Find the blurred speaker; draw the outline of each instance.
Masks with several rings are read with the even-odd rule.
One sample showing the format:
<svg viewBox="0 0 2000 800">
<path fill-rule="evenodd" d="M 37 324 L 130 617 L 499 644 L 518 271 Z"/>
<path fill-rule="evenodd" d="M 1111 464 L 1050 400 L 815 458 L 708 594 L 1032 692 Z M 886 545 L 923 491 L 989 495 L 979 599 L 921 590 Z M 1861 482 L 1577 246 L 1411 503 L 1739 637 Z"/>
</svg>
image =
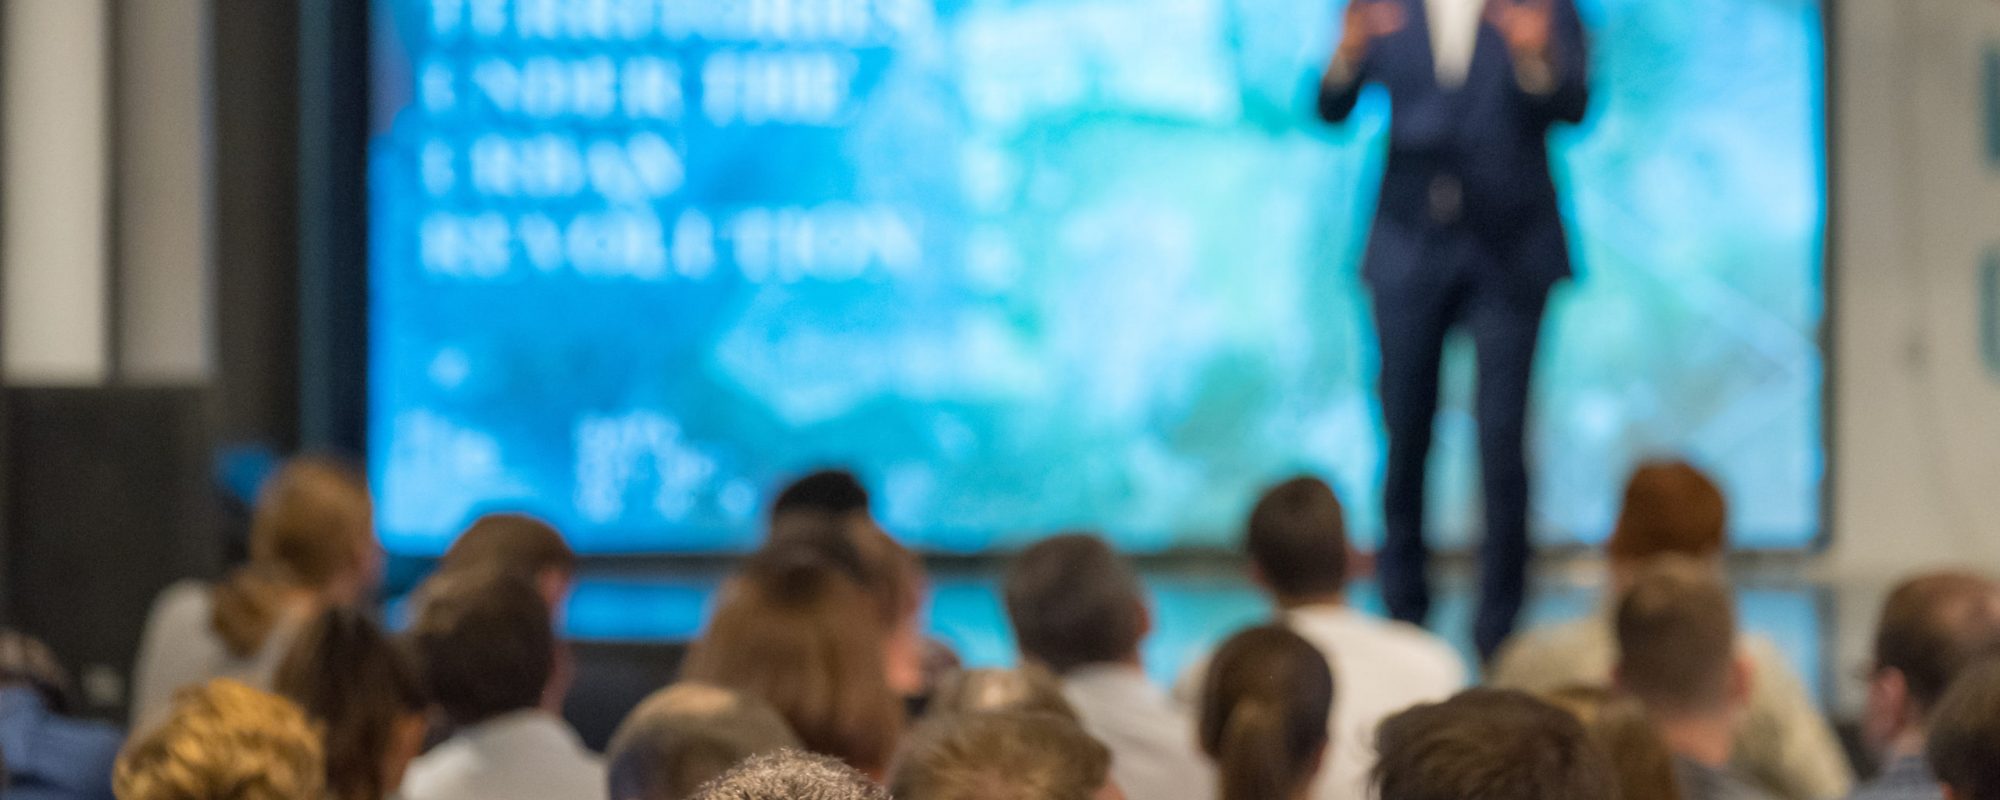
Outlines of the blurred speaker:
<svg viewBox="0 0 2000 800">
<path fill-rule="evenodd" d="M 6 624 L 44 639 L 78 678 L 87 714 L 121 722 L 137 643 L 155 594 L 171 583 L 189 577 L 211 578 L 220 570 L 220 549 L 209 477 L 208 435 L 203 391 L 192 388 L 22 388 L 5 390 L 6 498 L 4 608 Z"/>
</svg>

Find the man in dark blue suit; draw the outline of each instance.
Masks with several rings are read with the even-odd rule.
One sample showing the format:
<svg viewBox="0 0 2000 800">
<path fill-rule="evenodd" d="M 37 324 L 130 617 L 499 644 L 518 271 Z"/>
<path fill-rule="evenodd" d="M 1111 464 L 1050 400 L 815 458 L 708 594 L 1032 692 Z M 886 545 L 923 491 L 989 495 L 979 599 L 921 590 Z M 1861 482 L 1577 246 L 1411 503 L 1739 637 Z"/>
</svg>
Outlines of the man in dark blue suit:
<svg viewBox="0 0 2000 800">
<path fill-rule="evenodd" d="M 1548 130 L 1557 122 L 1580 123 L 1587 106 L 1587 42 L 1572 0 L 1352 0 L 1339 46 L 1322 81 L 1318 112 L 1331 123 L 1349 116 L 1365 83 L 1385 85 L 1391 101 L 1389 154 L 1363 271 L 1375 307 L 1380 343 L 1380 388 L 1389 443 L 1385 483 L 1386 540 L 1378 561 L 1388 610 L 1398 619 L 1423 624 L 1431 610 L 1424 517 L 1426 468 L 1438 400 L 1441 353 L 1448 330 L 1464 325 L 1477 349 L 1477 412 L 1485 503 L 1485 538 L 1481 550 L 1481 598 L 1473 634 L 1482 658 L 1490 656 L 1513 630 L 1527 588 L 1529 484 L 1523 442 L 1533 361 L 1548 295 L 1572 271 L 1547 151 Z"/>
</svg>

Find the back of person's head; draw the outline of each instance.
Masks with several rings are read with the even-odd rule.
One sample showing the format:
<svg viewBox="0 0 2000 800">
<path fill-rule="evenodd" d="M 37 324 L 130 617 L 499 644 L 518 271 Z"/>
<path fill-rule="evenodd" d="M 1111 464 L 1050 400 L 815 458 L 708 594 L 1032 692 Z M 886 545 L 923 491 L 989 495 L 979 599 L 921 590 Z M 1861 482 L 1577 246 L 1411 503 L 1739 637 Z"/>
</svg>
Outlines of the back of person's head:
<svg viewBox="0 0 2000 800">
<path fill-rule="evenodd" d="M 1489 689 L 1472 689 L 1442 703 L 1417 706 L 1389 718 L 1378 728 L 1376 778 L 1381 800 L 1598 800 L 1615 796 L 1615 783 L 1608 760 L 1573 715 L 1524 693 Z"/>
<path fill-rule="evenodd" d="M 366 613 L 342 606 L 323 611 L 300 632 L 275 674 L 274 689 L 300 706 L 319 726 L 324 740 L 328 795 L 335 800 L 378 800 L 388 796 L 398 787 L 403 769 L 423 745 L 428 702 L 411 656 Z"/>
<path fill-rule="evenodd" d="M 226 679 L 186 690 L 177 697 L 174 710 L 164 725 L 130 742 L 117 761 L 113 787 L 118 800 L 294 800 L 323 797 L 325 768 L 319 738 L 302 711 L 287 700 Z"/>
<path fill-rule="evenodd" d="M 493 568 L 513 572 L 534 581 L 548 603 L 555 605 L 561 598 L 578 569 L 578 558 L 560 532 L 543 520 L 523 514 L 501 513 L 482 516 L 457 538 L 441 559 L 440 570 Z"/>
<path fill-rule="evenodd" d="M 611 800 L 680 800 L 692 796 L 700 787 L 751 757 L 799 746 L 799 742 L 776 711 L 762 701 L 721 687 L 683 682 L 658 691 L 641 703 L 621 724 L 611 740 L 607 760 Z"/>
<path fill-rule="evenodd" d="M 1874 665 L 1877 673 L 1892 671 L 1899 675 L 1905 700 L 1919 715 L 1931 708 L 1958 674 L 1970 664 L 2000 652 L 2000 584 L 1977 574 L 1951 571 L 1923 574 L 1899 584 L 1884 603 L 1874 645 Z"/>
<path fill-rule="evenodd" d="M 74 711 L 74 688 L 68 675 L 51 649 L 42 641 L 15 630 L 0 630 L 0 686 L 20 686 L 33 690 L 50 712 L 66 716 Z"/>
<path fill-rule="evenodd" d="M 1099 537 L 1083 534 L 1066 534 L 1045 539 L 1020 552 L 1007 568 L 1003 582 L 1004 602 L 1022 654 L 1061 675 L 1087 665 L 1120 662 L 1135 658 L 1149 623 L 1141 584 L 1129 565 Z"/>
<path fill-rule="evenodd" d="M 1725 496 L 1713 480 L 1697 468 L 1683 461 L 1651 461 L 1641 464 L 1630 477 L 1625 490 L 1623 504 L 1606 547 L 1612 559 L 1629 562 L 1642 562 L 1659 556 L 1674 555 L 1695 559 L 1714 559 L 1726 549 L 1728 508 Z"/>
<path fill-rule="evenodd" d="M 250 562 L 215 589 L 211 625 L 232 654 L 243 659 L 258 653 L 280 620 L 285 596 L 300 589 L 312 591 L 335 603 L 357 602 L 379 579 L 379 551 L 373 528 L 373 510 L 365 480 L 359 472 L 331 460 L 303 458 L 286 463 L 261 489 L 250 525 Z"/>
<path fill-rule="evenodd" d="M 1640 702 L 1601 686 L 1569 685 L 1549 692 L 1542 699 L 1575 716 L 1608 758 L 1618 785 L 1617 800 L 1681 800 L 1682 796 L 1675 771 L 1673 755 Z"/>
<path fill-rule="evenodd" d="M 1091 800 L 1108 786 L 1111 755 L 1107 748 L 1086 734 L 1076 721 L 1053 714 L 1034 712 L 989 712 L 939 716 L 918 727 L 898 756 L 889 783 L 890 794 L 900 800 Z"/>
<path fill-rule="evenodd" d="M 1645 704 L 1652 714 L 1665 717 L 1699 715 L 1727 710 L 1745 688 L 1738 668 L 1735 615 L 1732 597 L 1714 570 L 1696 561 L 1671 556 L 1648 565 L 1618 603 L 1614 622 L 1620 656 L 1615 675 L 1619 686 Z"/>
<path fill-rule="evenodd" d="M 800 512 L 838 516 L 863 515 L 869 513 L 871 502 L 869 492 L 854 473 L 841 469 L 824 469 L 807 474 L 793 481 L 779 492 L 772 504 L 770 513 L 773 521 L 787 514 Z"/>
<path fill-rule="evenodd" d="M 843 569 L 829 563 L 813 548 L 775 545 L 751 557 L 724 588 L 708 628 L 690 650 L 681 678 L 736 689 L 772 704 L 808 749 L 836 756 L 871 773 L 885 768 L 902 730 L 902 703 L 888 684 L 883 665 L 884 631 L 869 597 Z"/>
<path fill-rule="evenodd" d="M 1927 739 L 1927 759 L 1934 775 L 1947 788 L 1949 800 L 2000 800 L 2000 743 L 2000 661 L 1989 658 L 1964 670 L 1936 702 Z"/>
<path fill-rule="evenodd" d="M 1047 713 L 1077 721 L 1078 715 L 1062 694 L 1059 682 L 1043 667 L 1031 663 L 1012 669 L 976 669 L 955 671 L 945 676 L 930 700 L 927 713 L 940 715 L 1003 712 L 1024 712 Z"/>
<path fill-rule="evenodd" d="M 889 800 L 889 794 L 855 769 L 829 757 L 793 750 L 785 750 L 751 758 L 705 786 L 695 796 L 696 800 Z"/>
<path fill-rule="evenodd" d="M 861 587 L 870 599 L 884 631 L 884 665 L 892 687 L 903 696 L 921 694 L 927 682 L 918 619 L 927 580 L 920 558 L 864 515 L 838 515 L 800 511 L 773 520 L 767 546 L 774 548 L 804 548 L 814 551 L 825 561 L 845 573 Z"/>
<path fill-rule="evenodd" d="M 523 577 L 495 568 L 437 572 L 420 587 L 413 600 L 414 613 L 407 633 L 418 662 L 425 690 L 457 727 L 471 726 L 508 713 L 539 707 L 554 675 L 557 645 L 549 609 L 535 586 Z"/>
<path fill-rule="evenodd" d="M 1278 800 L 1297 796 L 1318 774 L 1329 744 L 1328 722 L 1335 698 L 1334 675 L 1320 651 L 1296 633 L 1277 625 L 1239 631 L 1219 648 L 1208 667 L 1201 700 L 1198 734 L 1203 751 L 1216 761 L 1220 783 L 1219 800 Z"/>
<path fill-rule="evenodd" d="M 1306 598 L 1337 594 L 1345 587 L 1348 568 L 1349 547 L 1342 506 L 1331 486 L 1314 477 L 1298 477 L 1272 487 L 1258 501 L 1251 512 L 1245 535 L 1245 546 L 1264 584 L 1280 598 Z"/>
</svg>

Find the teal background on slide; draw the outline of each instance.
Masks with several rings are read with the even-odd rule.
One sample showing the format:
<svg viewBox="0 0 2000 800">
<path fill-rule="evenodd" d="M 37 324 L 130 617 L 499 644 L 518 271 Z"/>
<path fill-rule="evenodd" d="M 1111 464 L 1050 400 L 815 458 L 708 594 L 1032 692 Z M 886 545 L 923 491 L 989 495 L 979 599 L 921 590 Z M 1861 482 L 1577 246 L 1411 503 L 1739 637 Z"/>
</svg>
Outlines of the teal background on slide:
<svg viewBox="0 0 2000 800">
<path fill-rule="evenodd" d="M 743 3 L 677 4 L 712 17 L 654 18 L 675 3 L 377 0 L 376 104 L 371 175 L 371 464 L 387 546 L 403 554 L 439 553 L 472 514 L 522 508 L 551 518 L 588 552 L 712 552 L 750 547 L 767 493 L 785 477 L 824 463 L 852 464 L 873 483 L 884 523 L 926 551 L 1006 551 L 1056 528 L 1102 528 L 1130 552 L 1229 546 L 1258 487 L 1303 469 L 1334 481 L 1363 544 L 1379 539 L 1382 442 L 1374 392 L 1372 320 L 1356 275 L 1381 166 L 1387 99 L 1372 91 L 1349 124 L 1329 127 L 1312 116 L 1314 80 L 1335 35 L 1337 4 L 1316 0 L 855 0 L 812 4 L 856 17 L 745 21 Z M 1825 84 L 1821 6 L 1807 0 L 1581 0 L 1594 41 L 1594 107 L 1585 125 L 1555 133 L 1557 170 L 1581 276 L 1557 291 L 1540 361 L 1532 431 L 1537 536 L 1546 543 L 1593 543 L 1605 536 L 1625 472 L 1646 455 L 1688 454 L 1726 483 L 1740 545 L 1803 548 L 1820 532 Z M 1478 524 L 1470 361 L 1455 344 L 1431 492 L 1441 545 L 1471 542 Z M 813 118 L 763 119 L 735 90 L 771 55 L 806 77 L 776 81 L 778 110 Z M 541 6 L 594 10 L 529 20 Z"/>
</svg>

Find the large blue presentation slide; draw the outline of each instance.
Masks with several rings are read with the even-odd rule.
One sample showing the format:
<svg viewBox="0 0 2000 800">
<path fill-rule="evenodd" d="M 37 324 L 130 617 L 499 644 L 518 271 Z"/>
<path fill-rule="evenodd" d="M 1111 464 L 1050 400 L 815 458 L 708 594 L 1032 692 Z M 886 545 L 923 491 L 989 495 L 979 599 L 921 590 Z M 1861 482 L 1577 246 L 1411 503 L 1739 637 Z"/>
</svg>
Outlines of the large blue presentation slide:
<svg viewBox="0 0 2000 800">
<path fill-rule="evenodd" d="M 371 154 L 371 466 L 386 544 L 397 554 L 437 554 L 472 515 L 505 508 L 547 516 L 588 553 L 708 553 L 750 548 L 773 487 L 813 466 L 851 465 L 873 485 L 884 524 L 928 553 L 1002 552 L 1056 529 L 1101 529 L 1131 553 L 1229 547 L 1259 486 L 1303 470 L 1326 476 L 1342 492 L 1363 545 L 1379 539 L 1382 446 L 1371 313 L 1357 275 L 1383 159 L 1388 104 L 1376 89 L 1350 123 L 1332 127 L 1313 117 L 1314 88 L 1339 26 L 1340 0 L 376 0 Z M 1595 44 L 1591 118 L 1555 134 L 1559 179 L 1581 276 L 1557 291 L 1541 358 L 1532 431 L 1537 536 L 1546 544 L 1593 543 L 1605 536 L 1627 470 L 1648 455 L 1684 455 L 1714 470 L 1730 490 L 1740 546 L 1803 548 L 1821 531 L 1824 231 L 1826 223 L 1824 33 L 1817 0 L 1579 0 Z M 1469 352 L 1459 343 L 1447 376 L 1431 502 L 1444 546 L 1476 539 L 1478 498 Z"/>
</svg>

